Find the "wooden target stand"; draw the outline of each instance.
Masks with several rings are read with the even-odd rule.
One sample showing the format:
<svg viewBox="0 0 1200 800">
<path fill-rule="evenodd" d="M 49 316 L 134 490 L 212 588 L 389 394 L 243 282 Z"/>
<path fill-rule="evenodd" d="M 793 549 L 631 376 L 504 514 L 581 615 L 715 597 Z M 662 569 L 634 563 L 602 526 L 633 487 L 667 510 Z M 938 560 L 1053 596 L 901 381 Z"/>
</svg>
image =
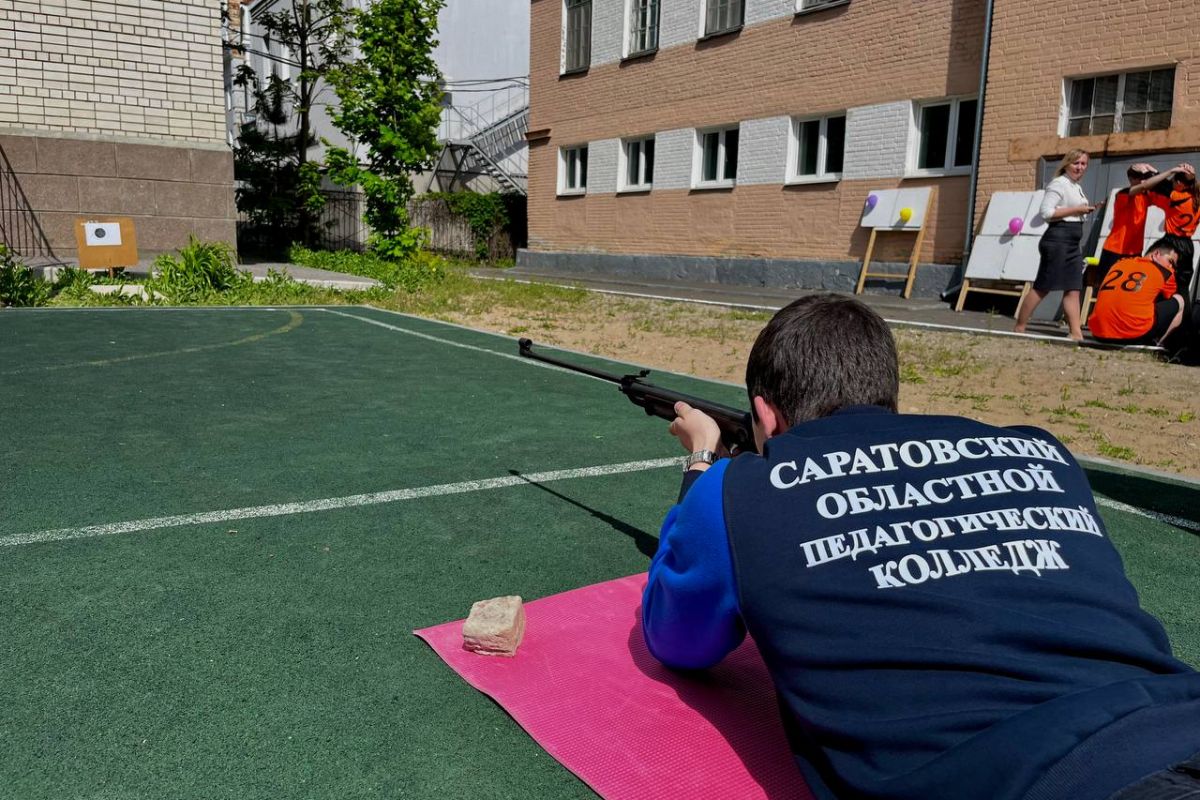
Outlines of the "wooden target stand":
<svg viewBox="0 0 1200 800">
<path fill-rule="evenodd" d="M 79 268 L 83 270 L 107 270 L 110 277 L 115 277 L 116 269 L 137 266 L 138 256 L 136 232 L 133 220 L 127 217 L 100 216 L 75 219 L 75 234 L 79 259 Z M 98 231 L 106 236 L 97 237 L 98 226 L 104 226 Z M 113 237 L 114 225 L 120 236 Z"/>
<path fill-rule="evenodd" d="M 855 291 L 856 295 L 861 294 L 867 278 L 890 280 L 905 280 L 905 286 L 901 297 L 906 299 L 910 298 L 916 274 L 917 266 L 925 235 L 926 224 L 933 210 L 936 188 L 931 188 L 928 197 L 924 214 L 921 218 L 921 225 L 916 229 L 897 228 L 883 228 L 872 226 Z M 915 233 L 916 237 L 909 262 L 907 273 L 873 273 L 869 271 L 869 266 L 876 242 L 877 236 L 880 230 L 895 233 Z"/>
<path fill-rule="evenodd" d="M 1020 282 L 999 280 L 963 278 L 955 306 L 954 311 L 962 311 L 969 292 L 1008 296 L 1014 296 L 1018 298 L 1018 309 L 1033 286 L 1031 281 Z"/>
</svg>

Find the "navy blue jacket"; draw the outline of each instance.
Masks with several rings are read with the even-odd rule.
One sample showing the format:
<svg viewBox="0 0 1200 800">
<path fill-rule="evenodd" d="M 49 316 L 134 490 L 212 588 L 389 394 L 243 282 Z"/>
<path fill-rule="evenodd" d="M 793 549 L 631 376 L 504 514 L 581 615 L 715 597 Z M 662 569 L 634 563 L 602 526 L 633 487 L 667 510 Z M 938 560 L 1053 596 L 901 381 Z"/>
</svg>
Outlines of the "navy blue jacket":
<svg viewBox="0 0 1200 800">
<path fill-rule="evenodd" d="M 1142 610 L 1100 520 L 1085 475 L 1063 445 L 1036 428 L 999 428 L 955 417 L 897 415 L 858 407 L 804 424 L 768 441 L 764 453 L 721 462 L 702 476 L 667 518 L 644 598 L 643 627 L 650 650 L 668 665 L 695 668 L 715 663 L 739 643 L 745 629 L 754 638 L 777 685 L 796 761 L 818 798 L 1037 798 L 1101 798 L 1200 749 L 1200 675 L 1173 657 L 1162 626 Z"/>
</svg>

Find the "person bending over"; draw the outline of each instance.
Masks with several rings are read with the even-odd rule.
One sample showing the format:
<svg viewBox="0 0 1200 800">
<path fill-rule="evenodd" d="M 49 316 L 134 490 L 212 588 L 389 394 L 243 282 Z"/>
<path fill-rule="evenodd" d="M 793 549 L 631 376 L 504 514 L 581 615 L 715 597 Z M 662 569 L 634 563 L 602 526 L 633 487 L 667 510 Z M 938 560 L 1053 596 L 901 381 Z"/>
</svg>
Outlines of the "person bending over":
<svg viewBox="0 0 1200 800">
<path fill-rule="evenodd" d="M 1175 278 L 1175 268 L 1180 256 L 1172 241 L 1165 238 L 1154 243 L 1143 257 L 1127 258 L 1116 263 L 1105 276 L 1100 287 L 1094 309 L 1088 321 L 1089 330 L 1098 341 L 1118 344 L 1159 344 L 1182 323 L 1185 303 L 1183 297 L 1178 293 Z"/>
<path fill-rule="evenodd" d="M 681 499 L 666 515 L 643 597 L 642 628 L 650 653 L 669 667 L 694 671 L 716 665 L 749 634 L 758 646 L 777 690 L 795 762 L 817 798 L 1100 800 L 1123 790 L 1145 792 L 1180 775 L 1161 771 L 1200 750 L 1200 674 L 1175 658 L 1160 623 L 1143 611 L 1104 528 L 1083 471 L 1062 444 L 1037 427 L 995 427 L 959 417 L 898 414 L 898 358 L 890 331 L 878 315 L 853 298 L 821 293 L 799 299 L 776 314 L 754 342 L 745 373 L 759 453 L 719 459 L 719 430 L 708 416 L 680 402 L 670 429 L 689 453 Z"/>
</svg>

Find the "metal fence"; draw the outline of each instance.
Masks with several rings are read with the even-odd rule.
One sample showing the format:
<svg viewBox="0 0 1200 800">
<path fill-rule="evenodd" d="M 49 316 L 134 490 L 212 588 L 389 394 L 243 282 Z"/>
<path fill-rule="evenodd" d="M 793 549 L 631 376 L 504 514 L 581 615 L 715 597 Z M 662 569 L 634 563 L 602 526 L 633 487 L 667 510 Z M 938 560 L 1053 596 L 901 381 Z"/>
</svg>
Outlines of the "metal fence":
<svg viewBox="0 0 1200 800">
<path fill-rule="evenodd" d="M 343 249 L 360 251 L 365 249 L 369 233 L 369 229 L 364 220 L 365 203 L 363 193 L 355 191 L 325 191 L 326 204 L 321 213 L 319 220 L 319 244 L 322 249 L 337 250 Z"/>
<path fill-rule="evenodd" d="M 324 190 L 326 203 L 317 218 L 313 247 L 326 250 L 365 250 L 370 230 L 363 219 L 365 208 L 363 193 L 351 190 Z M 284 258 L 291 243 L 304 241 L 305 237 L 296 218 L 281 227 L 256 223 L 239 210 L 237 225 L 239 253 L 274 258 Z"/>
</svg>

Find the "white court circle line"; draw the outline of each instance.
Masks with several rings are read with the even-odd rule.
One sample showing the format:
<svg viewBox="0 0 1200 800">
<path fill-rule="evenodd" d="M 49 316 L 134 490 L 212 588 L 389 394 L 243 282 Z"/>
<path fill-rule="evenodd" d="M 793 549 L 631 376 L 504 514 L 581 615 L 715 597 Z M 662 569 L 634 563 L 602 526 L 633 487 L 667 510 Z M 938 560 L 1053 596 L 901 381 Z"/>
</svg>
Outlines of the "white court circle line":
<svg viewBox="0 0 1200 800">
<path fill-rule="evenodd" d="M 607 465 L 514 475 L 503 477 L 280 504 L 239 508 L 42 531 L 30 533 L 0 536 L 0 547 L 16 546 L 141 532 L 166 528 L 264 518 L 391 503 L 409 500 L 578 478 L 595 477 L 673 467 L 679 468 L 681 458 L 672 457 Z"/>
</svg>

